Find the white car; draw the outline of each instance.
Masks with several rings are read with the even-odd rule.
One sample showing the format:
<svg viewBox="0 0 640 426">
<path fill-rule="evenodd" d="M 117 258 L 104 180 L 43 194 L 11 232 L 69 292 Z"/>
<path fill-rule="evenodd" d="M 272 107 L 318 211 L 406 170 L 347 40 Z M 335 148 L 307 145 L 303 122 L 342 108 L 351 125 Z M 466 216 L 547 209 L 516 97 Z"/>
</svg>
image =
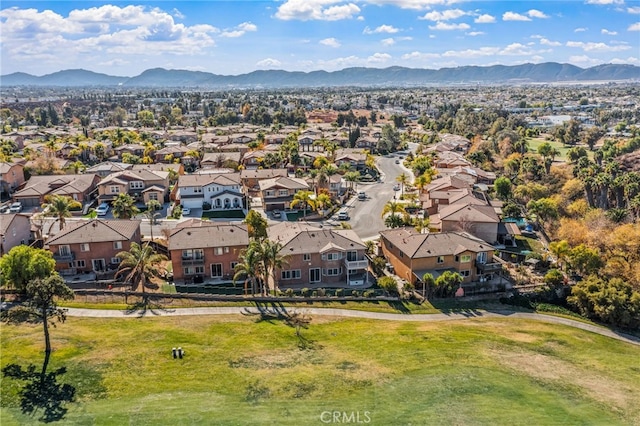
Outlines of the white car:
<svg viewBox="0 0 640 426">
<path fill-rule="evenodd" d="M 347 211 L 340 211 L 338 214 L 338 220 L 343 221 L 349 220 L 349 216 Z"/>
<path fill-rule="evenodd" d="M 399 184 L 395 184 L 393 188 L 394 191 L 398 191 L 400 190 L 400 186 Z"/>
<path fill-rule="evenodd" d="M 182 214 L 183 216 L 187 216 L 190 215 L 191 211 L 190 208 L 186 207 L 183 207 L 182 210 Z"/>
<path fill-rule="evenodd" d="M 102 202 L 96 209 L 96 212 L 98 216 L 105 216 L 109 210 L 109 205 L 110 204 Z"/>
<path fill-rule="evenodd" d="M 18 213 L 22 211 L 22 204 L 19 202 L 15 202 L 10 205 L 9 210 L 10 213 Z"/>
</svg>

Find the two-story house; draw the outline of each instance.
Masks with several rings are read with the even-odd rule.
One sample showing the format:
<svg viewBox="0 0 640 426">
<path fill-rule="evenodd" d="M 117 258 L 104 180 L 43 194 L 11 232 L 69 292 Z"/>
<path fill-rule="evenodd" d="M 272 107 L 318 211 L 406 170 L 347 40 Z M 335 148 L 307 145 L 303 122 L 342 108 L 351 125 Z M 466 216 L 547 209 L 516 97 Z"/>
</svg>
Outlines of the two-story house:
<svg viewBox="0 0 640 426">
<path fill-rule="evenodd" d="M 268 236 L 272 241 L 279 242 L 282 246 L 280 253 L 286 259 L 285 266 L 275 271 L 276 287 L 284 288 L 289 287 L 337 287 L 368 286 L 369 282 L 367 272 L 369 264 L 366 254 L 366 246 L 353 230 L 320 228 L 311 224 L 299 222 L 282 222 L 268 228 Z"/>
<path fill-rule="evenodd" d="M 500 220 L 493 206 L 482 204 L 477 204 L 473 199 L 465 203 L 461 202 L 442 207 L 436 214 L 430 216 L 430 228 L 434 229 L 441 232 L 452 231 L 461 231 L 466 232 L 488 243 L 493 244 L 498 241 L 498 227 Z"/>
<path fill-rule="evenodd" d="M 259 191 L 259 182 L 262 180 L 274 178 L 279 177 L 287 177 L 288 173 L 287 169 L 245 169 L 240 171 L 240 175 L 242 184 L 245 190 Z"/>
<path fill-rule="evenodd" d="M 295 195 L 298 191 L 305 190 L 309 190 L 309 185 L 302 179 L 283 176 L 259 181 L 260 194 L 264 211 L 281 210 L 289 209 Z"/>
<path fill-rule="evenodd" d="M 412 227 L 406 227 L 381 231 L 380 245 L 383 255 L 393 267 L 398 276 L 414 284 L 421 282 L 424 275 L 429 272 L 435 279 L 447 270 L 458 272 L 463 278 L 463 283 L 469 283 L 483 281 L 490 281 L 495 278 L 494 274 L 501 270 L 501 264 L 493 261 L 494 246 L 465 232 L 419 233 Z"/>
<path fill-rule="evenodd" d="M 163 171 L 140 169 L 136 170 L 135 169 L 114 173 L 104 178 L 98 185 L 98 197 L 100 202 L 105 202 L 109 203 L 115 200 L 120 193 L 126 193 L 133 197 L 136 202 L 146 204 L 151 200 L 155 200 L 164 203 L 168 195 L 169 181 L 169 171 Z"/>
<path fill-rule="evenodd" d="M 141 239 L 140 226 L 141 220 L 105 220 L 93 219 L 91 220 L 67 224 L 63 230 L 45 242 L 45 246 L 51 251 L 56 262 L 56 270 L 62 274 L 72 275 L 94 271 L 99 272 L 117 269 L 120 260 L 116 255 L 123 251 L 129 251 L 132 242 L 140 243 Z"/>
<path fill-rule="evenodd" d="M 22 163 L 14 162 L 4 162 L 0 162 L 0 199 L 5 195 L 10 195 L 25 182 L 24 171 L 24 166 Z"/>
<path fill-rule="evenodd" d="M 192 208 L 203 208 L 203 203 L 207 202 L 212 210 L 242 209 L 244 197 L 239 173 L 206 173 L 201 174 L 192 174 L 180 176 L 178 183 L 177 199 L 183 207 Z"/>
<path fill-rule="evenodd" d="M 67 196 L 80 203 L 84 203 L 92 200 L 92 195 L 95 190 L 100 178 L 97 174 L 83 174 L 79 175 L 44 175 L 32 176 L 25 184 L 23 188 L 13 194 L 14 201 L 20 201 L 24 207 L 39 206 L 46 202 L 45 197 L 49 195 L 56 195 Z"/>
<path fill-rule="evenodd" d="M 234 269 L 242 250 L 247 248 L 249 241 L 247 225 L 239 222 L 228 223 L 224 222 L 203 221 L 198 219 L 191 219 L 180 223 L 171 231 L 168 241 L 175 282 L 189 284 L 193 283 L 231 281 L 235 273 Z"/>
<path fill-rule="evenodd" d="M 335 152 L 335 164 L 339 167 L 346 163 L 350 165 L 354 170 L 361 171 L 366 168 L 366 161 L 367 157 L 366 153 L 363 153 L 361 149 L 342 149 Z"/>
<path fill-rule="evenodd" d="M 0 215 L 0 256 L 2 256 L 14 247 L 20 245 L 29 244 L 31 233 L 31 227 L 30 220 L 28 215 L 10 213 Z"/>
</svg>

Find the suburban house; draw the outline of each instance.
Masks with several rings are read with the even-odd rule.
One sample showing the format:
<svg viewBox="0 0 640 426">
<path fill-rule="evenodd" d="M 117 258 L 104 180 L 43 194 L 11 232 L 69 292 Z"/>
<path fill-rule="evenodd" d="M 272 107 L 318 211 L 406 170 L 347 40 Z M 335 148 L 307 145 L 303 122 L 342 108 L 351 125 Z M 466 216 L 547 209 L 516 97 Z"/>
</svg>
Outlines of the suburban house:
<svg viewBox="0 0 640 426">
<path fill-rule="evenodd" d="M 205 169 L 210 168 L 219 168 L 224 167 L 225 164 L 229 164 L 230 161 L 236 164 L 240 163 L 241 156 L 241 152 L 212 152 L 210 153 L 205 153 L 200 163 L 201 168 Z"/>
<path fill-rule="evenodd" d="M 192 174 L 180 176 L 178 183 L 177 199 L 183 207 L 192 208 L 203 208 L 203 203 L 209 203 L 211 210 L 242 209 L 244 197 L 239 173 L 205 173 L 201 174 Z"/>
<path fill-rule="evenodd" d="M 245 169 L 240 171 L 240 176 L 243 187 L 247 190 L 252 190 L 259 191 L 259 182 L 262 180 L 280 177 L 287 177 L 288 173 L 287 169 Z"/>
<path fill-rule="evenodd" d="M 0 196 L 5 194 L 10 195 L 25 182 L 24 171 L 24 166 L 22 163 L 12 162 L 4 162 L 0 162 Z"/>
<path fill-rule="evenodd" d="M 259 167 L 262 163 L 262 161 L 269 151 L 263 150 L 255 150 L 247 152 L 242 156 L 241 163 L 246 169 L 255 169 Z"/>
<path fill-rule="evenodd" d="M 468 204 L 487 205 L 488 202 L 485 196 L 482 192 L 474 191 L 469 187 L 459 188 L 443 190 L 433 190 L 420 194 L 420 200 L 422 203 L 422 208 L 431 216 L 436 214 L 440 210 L 448 205 L 457 204 Z"/>
<path fill-rule="evenodd" d="M 224 222 L 203 221 L 198 219 L 190 219 L 178 224 L 171 232 L 168 240 L 170 257 L 172 262 L 174 282 L 187 284 L 209 282 L 232 281 L 234 274 L 234 269 L 242 250 L 247 248 L 249 241 L 247 225 L 239 222 L 228 223 Z"/>
<path fill-rule="evenodd" d="M 169 171 L 133 170 L 118 172 L 108 176 L 101 181 L 98 186 L 98 197 L 100 202 L 111 202 L 115 200 L 120 193 L 126 193 L 132 196 L 136 202 L 145 204 L 151 200 L 156 200 L 163 204 L 168 194 L 169 182 Z"/>
<path fill-rule="evenodd" d="M 6 214 L 0 215 L 0 256 L 2 256 L 14 247 L 20 245 L 29 244 L 31 233 L 31 226 L 29 216 L 21 214 L 9 213 L 11 214 Z"/>
<path fill-rule="evenodd" d="M 383 255 L 393 267 L 396 275 L 414 284 L 421 281 L 424 274 L 429 273 L 435 278 L 448 270 L 457 272 L 461 274 L 465 283 L 490 281 L 494 278 L 493 274 L 501 270 L 501 264 L 493 261 L 493 246 L 467 233 L 463 232 L 419 233 L 412 227 L 385 230 L 380 232 L 380 244 Z"/>
<path fill-rule="evenodd" d="M 274 177 L 276 178 L 267 179 L 259 181 L 260 193 L 263 207 L 265 211 L 270 211 L 278 209 L 281 210 L 289 209 L 295 195 L 299 190 L 309 190 L 309 185 L 303 179 L 288 177 Z"/>
<path fill-rule="evenodd" d="M 430 216 L 430 222 L 429 227 L 440 232 L 455 231 L 464 231 L 482 240 L 491 244 L 497 242 L 498 238 L 498 226 L 500 219 L 492 206 L 484 204 L 478 205 L 473 202 L 459 203 L 449 205 L 442 208 L 435 214 Z"/>
<path fill-rule="evenodd" d="M 287 259 L 284 268 L 275 271 L 276 286 L 280 288 L 293 287 L 335 287 L 368 286 L 368 272 L 369 262 L 366 256 L 366 246 L 353 230 L 333 229 L 321 228 L 307 223 L 297 222 L 281 222 L 267 229 L 269 239 L 280 243 L 283 247 L 279 253 Z"/>
<path fill-rule="evenodd" d="M 48 195 L 56 195 L 67 196 L 83 204 L 92 200 L 92 194 L 95 190 L 101 178 L 96 174 L 82 174 L 78 175 L 44 175 L 32 176 L 21 189 L 13 194 L 14 201 L 20 201 L 24 207 L 39 206 L 46 202 L 45 197 Z"/>
<path fill-rule="evenodd" d="M 107 220 L 93 219 L 91 220 L 67 224 L 63 230 L 45 242 L 45 246 L 51 251 L 56 262 L 56 270 L 64 275 L 72 275 L 91 272 L 103 272 L 117 269 L 120 260 L 115 256 L 122 251 L 129 251 L 132 242 L 140 243 L 141 238 L 140 227 L 141 220 Z"/>
<path fill-rule="evenodd" d="M 105 161 L 88 168 L 84 171 L 87 173 L 93 173 L 97 174 L 101 177 L 105 177 L 113 173 L 115 173 L 130 169 L 132 168 L 132 164 L 116 162 L 109 161 Z"/>
<path fill-rule="evenodd" d="M 135 155 L 141 157 L 144 155 L 145 147 L 139 144 L 125 144 L 113 149 L 121 161 L 124 153 L 127 153 L 131 155 Z"/>
<path fill-rule="evenodd" d="M 363 171 L 366 167 L 366 163 L 367 155 L 360 150 L 344 149 L 337 151 L 335 155 L 335 163 L 339 168 L 342 164 L 347 163 L 357 171 Z"/>
</svg>

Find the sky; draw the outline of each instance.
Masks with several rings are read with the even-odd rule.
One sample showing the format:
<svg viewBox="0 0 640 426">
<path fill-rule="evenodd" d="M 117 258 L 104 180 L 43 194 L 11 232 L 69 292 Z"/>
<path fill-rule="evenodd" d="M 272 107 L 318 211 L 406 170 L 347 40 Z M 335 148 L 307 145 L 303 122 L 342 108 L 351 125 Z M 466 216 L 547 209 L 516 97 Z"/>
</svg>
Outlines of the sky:
<svg viewBox="0 0 640 426">
<path fill-rule="evenodd" d="M 0 4 L 0 75 L 18 72 L 41 75 L 67 69 L 84 69 L 111 75 L 134 76 L 149 68 L 184 69 L 226 75 L 236 75 L 264 69 L 280 69 L 290 71 L 338 70 L 350 67 L 386 68 L 392 66 L 435 69 L 467 65 L 511 65 L 547 62 L 570 63 L 584 68 L 605 63 L 640 65 L 640 0 L 504 1 L 436 0 L 299 0 L 255 1 L 251 0 L 149 1 L 116 2 L 112 1 L 44 1 L 3 0 Z"/>
</svg>

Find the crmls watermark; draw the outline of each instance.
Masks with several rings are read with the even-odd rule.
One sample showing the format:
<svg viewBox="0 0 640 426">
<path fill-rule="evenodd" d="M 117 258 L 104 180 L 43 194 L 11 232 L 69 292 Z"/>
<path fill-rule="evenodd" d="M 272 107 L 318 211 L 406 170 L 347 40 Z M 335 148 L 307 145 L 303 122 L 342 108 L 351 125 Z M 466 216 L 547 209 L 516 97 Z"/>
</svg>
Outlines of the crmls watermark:
<svg viewBox="0 0 640 426">
<path fill-rule="evenodd" d="M 323 411 L 320 416 L 321 422 L 327 424 L 366 424 L 371 423 L 371 411 L 353 411 L 349 412 L 343 411 Z"/>
</svg>

